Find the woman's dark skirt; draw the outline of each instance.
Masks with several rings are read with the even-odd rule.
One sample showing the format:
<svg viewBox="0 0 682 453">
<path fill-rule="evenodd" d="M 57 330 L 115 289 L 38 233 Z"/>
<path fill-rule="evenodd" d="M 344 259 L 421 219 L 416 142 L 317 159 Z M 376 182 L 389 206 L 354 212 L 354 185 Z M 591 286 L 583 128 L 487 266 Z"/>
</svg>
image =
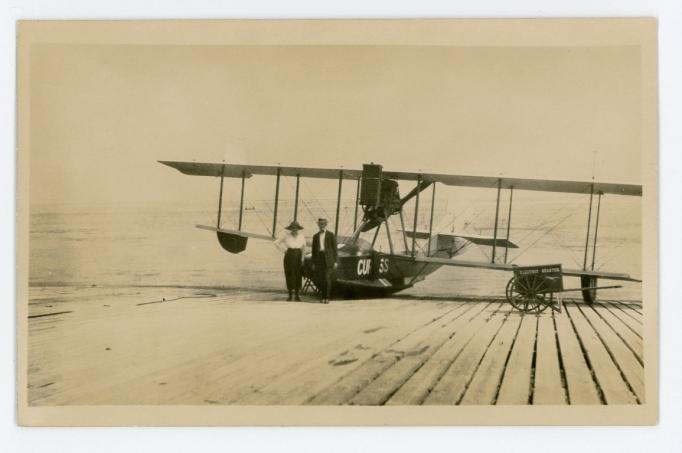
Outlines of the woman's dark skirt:
<svg viewBox="0 0 682 453">
<path fill-rule="evenodd" d="M 301 287 L 302 271 L 302 250 L 289 248 L 284 255 L 284 270 L 286 279 L 287 289 L 290 291 L 299 291 Z"/>
</svg>

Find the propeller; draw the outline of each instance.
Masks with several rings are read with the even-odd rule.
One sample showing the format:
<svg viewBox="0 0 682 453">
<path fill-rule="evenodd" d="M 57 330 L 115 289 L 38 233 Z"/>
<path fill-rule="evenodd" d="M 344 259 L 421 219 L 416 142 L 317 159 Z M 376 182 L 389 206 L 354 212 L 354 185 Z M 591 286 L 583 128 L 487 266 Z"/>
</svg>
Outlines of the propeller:
<svg viewBox="0 0 682 453">
<path fill-rule="evenodd" d="M 401 208 L 410 200 L 416 196 L 418 192 L 420 193 L 431 185 L 433 183 L 430 181 L 422 181 L 422 184 L 414 187 L 407 195 L 400 199 L 399 208 Z"/>
</svg>

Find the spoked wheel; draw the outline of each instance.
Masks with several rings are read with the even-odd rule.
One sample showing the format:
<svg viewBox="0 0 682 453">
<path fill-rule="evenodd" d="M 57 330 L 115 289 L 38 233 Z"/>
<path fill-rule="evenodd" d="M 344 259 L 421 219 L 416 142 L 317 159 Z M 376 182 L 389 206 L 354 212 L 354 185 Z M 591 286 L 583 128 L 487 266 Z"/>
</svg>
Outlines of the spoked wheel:
<svg viewBox="0 0 682 453">
<path fill-rule="evenodd" d="M 597 278 L 592 276 L 581 275 L 581 288 L 592 288 L 590 289 L 582 289 L 582 295 L 583 299 L 586 304 L 593 304 L 596 300 L 597 291 L 595 288 L 597 285 Z"/>
<path fill-rule="evenodd" d="M 513 276 L 509 281 L 506 288 L 506 297 L 508 302 L 516 309 L 524 313 L 540 313 L 546 309 L 552 302 L 552 298 L 551 292 L 549 297 L 543 292 L 545 283 L 542 277 L 535 275 L 530 275 L 517 278 Z"/>
</svg>

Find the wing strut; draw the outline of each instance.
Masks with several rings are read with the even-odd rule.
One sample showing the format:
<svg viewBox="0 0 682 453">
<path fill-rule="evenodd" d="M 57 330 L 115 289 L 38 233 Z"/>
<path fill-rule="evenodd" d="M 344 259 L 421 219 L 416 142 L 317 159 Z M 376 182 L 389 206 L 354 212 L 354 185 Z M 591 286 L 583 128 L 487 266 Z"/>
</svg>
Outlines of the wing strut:
<svg viewBox="0 0 682 453">
<path fill-rule="evenodd" d="M 380 224 L 376 226 L 375 234 L 373 237 L 372 244 L 371 242 L 371 247 L 374 248 L 375 243 L 377 239 L 380 229 L 381 224 L 380 226 Z"/>
<path fill-rule="evenodd" d="M 238 229 L 240 232 L 242 228 L 243 214 L 244 197 L 245 187 L 245 171 L 242 171 L 241 184 L 240 205 L 239 220 L 238 225 Z"/>
<path fill-rule="evenodd" d="M 417 232 L 418 213 L 422 179 L 421 175 L 417 175 L 417 180 L 415 206 L 414 218 L 413 227 L 413 231 Z M 416 234 L 414 234 L 412 238 L 412 257 L 414 257 L 416 253 Z"/>
<path fill-rule="evenodd" d="M 509 244 L 510 232 L 511 219 L 512 213 L 513 191 L 513 186 L 511 186 L 510 189 L 509 207 L 508 216 L 506 236 L 507 244 L 505 245 L 505 249 L 504 262 L 506 265 L 507 261 Z"/>
<path fill-rule="evenodd" d="M 404 242 L 405 252 L 407 253 L 409 250 L 409 248 L 405 231 L 405 227 L 403 214 L 401 209 L 399 212 L 400 219 L 401 225 L 401 229 Z"/>
<path fill-rule="evenodd" d="M 294 221 L 297 221 L 298 206 L 299 200 L 299 195 L 300 177 L 300 173 L 296 175 L 296 185 L 295 194 L 294 215 Z"/>
<path fill-rule="evenodd" d="M 281 168 L 278 166 L 276 174 L 276 183 L 275 200 L 273 217 L 272 238 L 275 238 L 276 232 L 276 226 L 278 209 L 279 195 L 280 180 L 281 172 Z"/>
<path fill-rule="evenodd" d="M 592 210 L 594 190 L 594 184 L 591 184 L 590 197 L 588 215 L 587 230 L 586 235 L 585 248 L 584 257 L 583 270 L 587 270 L 587 262 L 589 247 L 589 241 L 591 221 Z"/>
<path fill-rule="evenodd" d="M 394 253 L 394 250 L 393 243 L 392 239 L 388 222 L 388 219 L 385 219 L 384 222 L 385 223 L 388 240 L 389 242 L 390 252 L 393 256 Z M 377 229 L 378 230 L 380 227 L 377 228 Z"/>
<path fill-rule="evenodd" d="M 343 170 L 340 170 L 339 173 L 338 192 L 337 197 L 337 201 L 335 221 L 335 228 L 334 232 L 335 236 L 338 235 L 339 220 L 340 208 L 340 204 L 342 191 L 343 175 Z"/>
<path fill-rule="evenodd" d="M 224 165 L 223 165 L 221 173 L 220 185 L 219 194 L 218 212 L 217 221 L 217 227 L 219 230 L 221 222 L 222 206 L 223 189 L 224 177 L 224 169 L 225 169 Z"/>
<path fill-rule="evenodd" d="M 598 230 L 600 214 L 600 206 L 601 202 L 602 194 L 603 193 L 599 192 L 598 197 L 598 202 L 596 218 L 595 224 L 595 228 L 593 244 L 593 252 L 592 257 L 591 270 L 594 270 L 596 253 L 597 246 Z"/>
<path fill-rule="evenodd" d="M 498 179 L 497 198 L 496 203 L 495 220 L 493 240 L 492 255 L 491 263 L 495 263 L 496 248 L 496 244 L 498 228 L 499 210 L 501 190 L 502 178 Z"/>
<path fill-rule="evenodd" d="M 434 209 L 436 192 L 436 184 L 434 181 L 432 189 L 432 196 L 430 214 L 429 232 L 428 241 L 427 256 L 429 256 L 431 251 L 432 232 L 433 228 Z"/>
<path fill-rule="evenodd" d="M 355 206 L 354 217 L 354 222 L 353 231 L 357 231 L 357 220 L 359 203 L 360 189 L 360 185 L 361 177 L 357 177 L 356 196 Z"/>
</svg>

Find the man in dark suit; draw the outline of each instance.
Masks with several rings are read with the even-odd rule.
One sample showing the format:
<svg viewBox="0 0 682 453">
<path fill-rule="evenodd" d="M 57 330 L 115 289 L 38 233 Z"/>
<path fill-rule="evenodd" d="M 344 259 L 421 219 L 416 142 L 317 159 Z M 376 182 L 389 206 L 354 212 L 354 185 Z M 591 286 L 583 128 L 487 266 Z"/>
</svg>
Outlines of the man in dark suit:
<svg viewBox="0 0 682 453">
<path fill-rule="evenodd" d="M 332 281 L 334 272 L 337 266 L 337 242 L 334 234 L 326 230 L 328 221 L 321 217 L 318 221 L 319 232 L 313 236 L 312 247 L 312 256 L 313 270 L 316 276 L 316 281 L 319 282 L 322 293 L 321 303 L 329 303 L 332 287 Z"/>
</svg>

